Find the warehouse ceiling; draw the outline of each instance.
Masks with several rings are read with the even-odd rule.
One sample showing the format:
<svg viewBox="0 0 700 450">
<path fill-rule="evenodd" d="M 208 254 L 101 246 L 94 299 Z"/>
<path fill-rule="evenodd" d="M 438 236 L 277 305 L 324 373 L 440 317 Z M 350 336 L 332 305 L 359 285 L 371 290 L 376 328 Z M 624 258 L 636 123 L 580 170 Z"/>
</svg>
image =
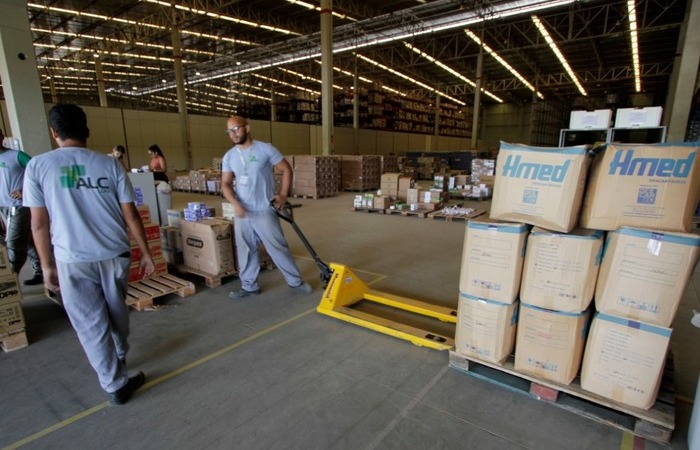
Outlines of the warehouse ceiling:
<svg viewBox="0 0 700 450">
<path fill-rule="evenodd" d="M 433 100 L 439 91 L 444 103 L 473 104 L 480 49 L 478 38 L 501 59 L 483 49 L 483 104 L 531 102 L 538 97 L 586 106 L 601 98 L 621 106 L 636 92 L 649 94 L 659 103 L 665 98 L 686 7 L 686 0 L 635 0 L 631 17 L 627 0 L 599 1 L 532 0 L 422 0 L 334 0 L 333 6 L 334 94 L 350 91 L 355 71 L 360 76 L 359 87 L 366 89 L 376 88 Z M 225 115 L 244 102 L 269 103 L 273 90 L 276 102 L 305 91 L 313 98 L 321 94 L 320 1 L 308 0 L 109 0 L 47 0 L 28 3 L 28 14 L 42 85 L 47 101 L 74 101 L 83 104 L 99 104 L 96 70 L 101 69 L 109 105 L 145 109 L 177 110 L 175 67 L 181 56 L 172 47 L 179 41 L 189 112 Z M 633 65 L 631 18 L 636 18 L 639 65 Z M 538 27 L 545 29 L 571 69 L 569 74 Z M 639 76 L 635 87 L 635 69 Z"/>
</svg>

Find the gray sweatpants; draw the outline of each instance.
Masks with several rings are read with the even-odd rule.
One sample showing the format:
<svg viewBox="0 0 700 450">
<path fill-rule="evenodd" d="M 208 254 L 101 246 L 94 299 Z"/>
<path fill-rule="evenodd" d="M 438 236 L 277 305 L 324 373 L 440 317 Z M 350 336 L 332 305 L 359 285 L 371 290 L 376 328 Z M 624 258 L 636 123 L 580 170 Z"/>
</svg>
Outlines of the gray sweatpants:
<svg viewBox="0 0 700 450">
<path fill-rule="evenodd" d="M 259 289 L 257 278 L 260 271 L 259 246 L 261 242 L 263 244 L 275 264 L 279 269 L 288 285 L 294 287 L 298 286 L 303 282 L 298 268 L 289 250 L 279 219 L 272 208 L 266 211 L 248 212 L 244 218 L 234 218 L 234 229 L 239 267 L 239 274 L 242 289 L 252 291 Z"/>
<path fill-rule="evenodd" d="M 97 374 L 102 389 L 109 393 L 113 392 L 124 386 L 128 380 L 126 366 L 119 360 L 125 358 L 128 350 L 129 321 L 128 310 L 125 300 L 128 284 L 129 257 L 117 257 L 113 259 L 96 262 L 72 263 L 56 262 L 62 299 L 65 309 L 91 365 Z"/>
</svg>

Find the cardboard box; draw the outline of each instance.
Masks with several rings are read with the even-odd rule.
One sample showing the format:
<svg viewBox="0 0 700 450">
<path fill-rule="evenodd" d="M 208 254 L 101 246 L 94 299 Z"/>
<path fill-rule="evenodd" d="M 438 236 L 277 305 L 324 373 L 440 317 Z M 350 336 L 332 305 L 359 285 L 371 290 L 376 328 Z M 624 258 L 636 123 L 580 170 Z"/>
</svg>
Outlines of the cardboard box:
<svg viewBox="0 0 700 450">
<path fill-rule="evenodd" d="M 373 208 L 376 209 L 388 209 L 390 205 L 391 201 L 389 196 L 387 195 L 378 195 L 374 197 L 373 202 Z"/>
<path fill-rule="evenodd" d="M 0 335 L 25 328 L 25 321 L 22 308 L 20 301 L 14 300 L 16 301 L 0 301 Z"/>
<path fill-rule="evenodd" d="M 22 294 L 18 280 L 18 278 L 16 274 L 10 271 L 0 274 L 0 303 L 5 304 L 3 303 L 20 302 L 22 299 Z"/>
<path fill-rule="evenodd" d="M 588 165 L 587 151 L 585 146 L 554 148 L 535 147 L 502 143 L 498 155 L 496 177 L 490 214 L 491 218 L 526 223 L 552 230 L 566 232 L 571 231 L 577 224 L 584 191 Z"/>
<path fill-rule="evenodd" d="M 570 118 L 569 128 L 575 130 L 598 129 L 605 129 L 610 127 L 612 115 L 612 110 L 608 109 L 599 109 L 601 110 L 587 111 L 571 111 Z"/>
<path fill-rule="evenodd" d="M 185 211 L 181 210 L 167 209 L 167 222 L 168 226 L 175 227 L 179 228 L 181 221 L 184 221 L 184 212 Z"/>
<path fill-rule="evenodd" d="M 586 390 L 621 403 L 648 410 L 655 403 L 661 381 L 672 331 L 670 328 L 658 327 L 610 315 L 597 313 L 592 323 L 581 370 L 581 387 Z"/>
<path fill-rule="evenodd" d="M 398 185 L 398 196 L 397 194 L 398 199 L 403 201 L 407 201 L 407 191 L 412 188 L 413 184 L 413 178 L 403 176 L 399 178 Z"/>
<path fill-rule="evenodd" d="M 13 273 L 12 270 L 7 253 L 7 249 L 5 245 L 0 245 L 0 276 Z"/>
<path fill-rule="evenodd" d="M 622 128 L 649 127 L 655 127 L 660 126 L 663 109 L 660 105 L 656 107 L 630 108 L 619 108 L 616 112 L 615 127 Z"/>
<path fill-rule="evenodd" d="M 539 228 L 533 228 L 528 238 L 520 291 L 520 301 L 539 307 L 560 311 L 578 312 L 586 310 L 591 303 L 602 258 L 604 232 L 595 230 L 575 229 L 570 233 L 552 232 Z"/>
<path fill-rule="evenodd" d="M 526 243 L 529 227 L 523 224 L 478 218 L 469 220 L 466 227 L 460 275 L 460 292 L 477 297 L 505 303 L 513 303 L 517 297 L 519 292 Z"/>
<path fill-rule="evenodd" d="M 508 304 L 480 298 L 461 293 L 458 304 L 458 314 L 455 341 L 455 351 L 460 354 L 500 364 L 511 354 L 514 348 L 518 315 L 518 301 Z"/>
<path fill-rule="evenodd" d="M 147 278 L 163 275 L 168 273 L 167 262 L 163 256 L 153 258 L 155 266 L 155 271 Z M 129 283 L 139 281 L 146 278 L 143 277 L 139 267 L 139 262 L 137 261 L 130 264 L 129 270 L 128 281 Z"/>
<path fill-rule="evenodd" d="M 604 313 L 662 326 L 670 326 L 700 253 L 700 235 L 679 233 L 667 233 L 624 227 L 608 235 L 595 294 L 595 302 L 597 310 Z"/>
<path fill-rule="evenodd" d="M 147 205 L 138 205 L 136 207 L 141 219 L 141 220 L 144 224 L 149 223 L 151 222 L 150 207 Z"/>
<path fill-rule="evenodd" d="M 687 142 L 676 144 L 609 144 L 604 152 L 595 157 L 581 212 L 580 226 L 593 229 L 612 230 L 625 226 L 672 231 L 692 231 L 692 221 L 700 196 L 700 149 L 696 143 Z"/>
<path fill-rule="evenodd" d="M 160 229 L 161 242 L 164 247 L 170 247 L 180 251 L 183 249 L 182 244 L 182 240 L 181 229 L 178 227 L 169 226 L 165 226 Z"/>
<path fill-rule="evenodd" d="M 184 265 L 211 274 L 217 274 L 231 271 L 235 269 L 233 250 L 233 232 L 231 223 L 223 220 L 206 219 L 195 222 L 187 221 L 181 221 L 181 230 L 182 236 Z"/>
<path fill-rule="evenodd" d="M 553 311 L 526 304 L 521 302 L 517 334 L 514 366 L 516 370 L 534 375 L 544 379 L 568 385 L 576 376 L 581 364 L 590 314 L 590 310 L 578 313 Z"/>
</svg>

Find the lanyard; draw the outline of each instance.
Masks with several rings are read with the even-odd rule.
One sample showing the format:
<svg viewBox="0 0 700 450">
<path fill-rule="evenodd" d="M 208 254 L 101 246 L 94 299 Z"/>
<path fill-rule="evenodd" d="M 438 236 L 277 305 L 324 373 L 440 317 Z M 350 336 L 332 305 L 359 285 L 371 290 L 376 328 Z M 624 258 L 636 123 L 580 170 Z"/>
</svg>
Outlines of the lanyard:
<svg viewBox="0 0 700 450">
<path fill-rule="evenodd" d="M 242 148 L 238 147 L 237 150 L 243 166 L 244 170 L 244 174 L 247 174 L 247 162 L 246 162 L 241 149 Z"/>
</svg>

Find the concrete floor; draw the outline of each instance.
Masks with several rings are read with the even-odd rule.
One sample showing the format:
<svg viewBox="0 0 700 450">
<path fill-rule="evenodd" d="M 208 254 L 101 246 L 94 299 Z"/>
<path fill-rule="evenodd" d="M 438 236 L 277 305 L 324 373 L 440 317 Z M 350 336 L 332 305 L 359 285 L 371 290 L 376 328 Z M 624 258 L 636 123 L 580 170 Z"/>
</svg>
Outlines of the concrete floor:
<svg viewBox="0 0 700 450">
<path fill-rule="evenodd" d="M 284 226 L 303 275 L 316 289 L 309 296 L 292 294 L 276 270 L 261 272 L 262 295 L 234 302 L 226 294 L 240 285 L 235 278 L 213 290 L 198 282 L 196 295 L 185 298 L 167 295 L 158 311 L 131 311 L 130 371 L 144 370 L 148 383 L 123 407 L 110 407 L 62 309 L 42 295 L 41 287 L 24 288 L 24 304 L 30 347 L 0 355 L 1 403 L 0 448 L 102 448 L 321 449 L 567 449 L 668 448 L 648 441 L 635 440 L 628 434 L 447 367 L 448 353 L 421 347 L 314 312 L 321 295 L 318 269 L 291 228 Z M 294 212 L 298 223 L 323 260 L 346 264 L 375 289 L 456 308 L 464 224 L 352 211 L 353 194 L 343 193 L 336 197 L 318 200 L 293 200 L 304 205 Z M 670 449 L 686 449 L 687 427 L 700 366 L 696 348 L 700 331 L 689 324 L 692 309 L 699 309 L 700 273 L 697 269 L 678 312 L 672 343 L 675 357 L 677 401 L 676 426 Z M 174 207 L 197 198 L 220 210 L 219 197 L 174 193 Z M 488 202 L 473 202 L 474 207 L 488 208 Z"/>
</svg>

